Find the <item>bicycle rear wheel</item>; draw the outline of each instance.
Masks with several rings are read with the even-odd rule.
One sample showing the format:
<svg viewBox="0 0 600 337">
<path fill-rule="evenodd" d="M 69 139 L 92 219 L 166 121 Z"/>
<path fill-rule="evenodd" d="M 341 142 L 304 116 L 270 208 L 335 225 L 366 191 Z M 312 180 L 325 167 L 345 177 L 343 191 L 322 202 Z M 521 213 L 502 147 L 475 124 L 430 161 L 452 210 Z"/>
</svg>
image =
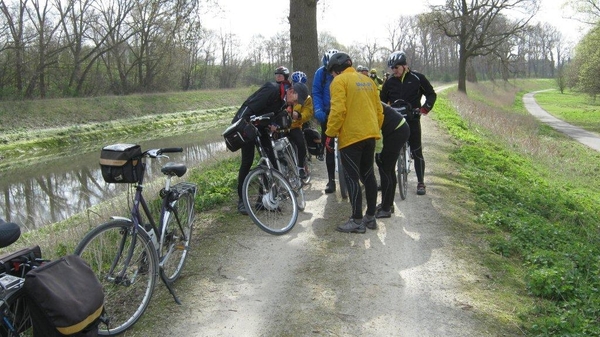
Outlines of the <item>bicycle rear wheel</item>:
<svg viewBox="0 0 600 337">
<path fill-rule="evenodd" d="M 95 228 L 87 234 L 75 249 L 75 253 L 83 258 L 90 266 L 102 284 L 105 297 L 104 304 L 108 325 L 100 324 L 98 334 L 110 336 L 120 334 L 135 324 L 145 311 L 150 301 L 158 272 L 158 258 L 150 238 L 143 230 L 137 230 L 133 236 L 133 223 L 125 220 L 113 220 Z"/>
<path fill-rule="evenodd" d="M 407 156 L 407 152 L 406 145 L 405 143 L 401 149 L 397 164 L 397 181 L 401 199 L 404 200 L 406 199 L 408 186 L 407 179 L 408 179 Z"/>
<path fill-rule="evenodd" d="M 348 198 L 348 191 L 345 178 L 345 171 L 342 164 L 341 155 L 338 149 L 337 148 L 337 139 L 336 141 L 336 147 L 335 152 L 336 166 L 338 174 L 338 182 L 340 186 L 340 190 L 341 196 L 344 200 Z"/>
<path fill-rule="evenodd" d="M 161 266 L 161 271 L 169 282 L 174 282 L 180 275 L 185 263 L 188 253 L 192 233 L 194 218 L 194 196 L 189 190 L 183 190 L 178 193 L 179 197 L 170 203 L 173 211 L 163 211 L 161 218 L 163 219 L 164 229 L 161 237 L 159 262 Z M 172 189 L 178 189 L 178 185 L 174 185 Z"/>
<path fill-rule="evenodd" d="M 257 226 L 269 234 L 280 235 L 287 233 L 293 228 L 297 220 L 298 214 L 298 205 L 294 191 L 288 181 L 279 171 L 260 166 L 251 171 L 246 178 L 243 185 L 242 194 L 243 200 L 249 216 Z"/>
</svg>

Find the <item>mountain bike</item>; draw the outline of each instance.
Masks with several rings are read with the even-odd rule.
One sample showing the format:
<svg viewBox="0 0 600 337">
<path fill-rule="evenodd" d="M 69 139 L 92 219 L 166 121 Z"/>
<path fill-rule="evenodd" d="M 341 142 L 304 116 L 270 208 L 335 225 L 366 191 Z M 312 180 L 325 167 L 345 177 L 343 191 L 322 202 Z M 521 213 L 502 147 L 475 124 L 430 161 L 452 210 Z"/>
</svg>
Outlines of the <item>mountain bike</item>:
<svg viewBox="0 0 600 337">
<path fill-rule="evenodd" d="M 270 127 L 260 130 L 256 129 L 255 145 L 260 156 L 258 163 L 248 174 L 242 186 L 242 198 L 249 216 L 257 226 L 269 234 L 280 235 L 287 233 L 293 228 L 297 220 L 299 209 L 304 209 L 305 205 L 304 194 L 297 169 L 295 152 L 289 140 L 285 137 L 273 138 L 277 132 Z M 261 132 L 267 132 L 277 159 L 277 169 L 268 157 L 268 153 L 261 142 Z M 257 125 L 266 122 L 270 122 L 275 115 L 273 112 L 259 116 L 250 116 L 250 124 Z M 297 198 L 301 199 L 300 204 Z"/>
<path fill-rule="evenodd" d="M 157 222 L 143 195 L 146 166 L 146 158 L 168 158 L 164 153 L 173 153 L 182 152 L 182 148 L 169 148 L 151 149 L 142 153 L 138 145 L 124 144 L 116 144 L 102 148 L 101 161 L 103 177 L 107 182 L 130 183 L 129 195 L 133 194 L 129 217 L 113 216 L 110 221 L 100 225 L 86 234 L 75 250 L 75 254 L 81 256 L 90 266 L 102 284 L 105 294 L 105 307 L 108 325 L 99 327 L 99 335 L 116 335 L 122 333 L 136 323 L 145 311 L 153 293 L 157 276 L 162 280 L 177 304 L 181 304 L 172 287 L 173 282 L 180 276 L 189 252 L 194 218 L 194 206 L 197 187 L 193 183 L 183 182 L 171 185 L 172 177 L 182 177 L 188 169 L 184 164 L 170 162 L 161 167 L 161 171 L 166 177 L 166 182 L 159 194 L 161 200 L 159 217 Z M 127 164 L 120 166 L 109 166 L 123 163 Z M 106 153 L 106 158 L 102 157 Z"/>
</svg>

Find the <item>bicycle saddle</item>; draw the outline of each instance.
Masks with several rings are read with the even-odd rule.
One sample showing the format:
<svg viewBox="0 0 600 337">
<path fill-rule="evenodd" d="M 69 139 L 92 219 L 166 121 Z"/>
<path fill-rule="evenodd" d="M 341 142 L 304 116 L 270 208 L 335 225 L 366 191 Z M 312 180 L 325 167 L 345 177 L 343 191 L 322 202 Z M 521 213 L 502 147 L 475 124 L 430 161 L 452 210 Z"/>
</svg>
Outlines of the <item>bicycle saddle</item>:
<svg viewBox="0 0 600 337">
<path fill-rule="evenodd" d="M 169 162 L 161 168 L 161 172 L 166 175 L 171 176 L 175 175 L 179 177 L 183 176 L 187 171 L 187 166 L 186 168 L 185 164 Z"/>
<path fill-rule="evenodd" d="M 2 219 L 0 219 L 0 249 L 8 246 L 15 242 L 20 236 L 21 231 L 19 225 L 14 223 L 6 222 Z"/>
</svg>

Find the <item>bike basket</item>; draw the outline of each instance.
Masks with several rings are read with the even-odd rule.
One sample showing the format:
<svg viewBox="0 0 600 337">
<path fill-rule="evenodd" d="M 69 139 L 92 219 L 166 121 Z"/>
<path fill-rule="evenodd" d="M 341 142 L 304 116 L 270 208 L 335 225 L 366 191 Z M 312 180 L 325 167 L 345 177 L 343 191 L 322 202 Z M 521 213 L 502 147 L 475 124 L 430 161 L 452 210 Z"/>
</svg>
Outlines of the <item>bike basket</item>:
<svg viewBox="0 0 600 337">
<path fill-rule="evenodd" d="M 226 146 L 230 151 L 234 152 L 238 150 L 247 144 L 255 141 L 257 134 L 257 128 L 246 120 L 245 119 L 241 119 L 231 125 L 224 131 L 222 135 L 225 140 Z"/>
<path fill-rule="evenodd" d="M 42 266 L 31 271 L 25 276 L 24 289 L 26 303 L 30 309 L 33 325 L 33 337 L 46 336 L 54 337 L 61 336 L 73 336 L 82 337 L 97 336 L 99 323 L 103 312 L 104 294 L 102 286 L 95 274 L 85 261 L 77 255 L 68 255 L 57 260 L 47 263 Z"/>
<path fill-rule="evenodd" d="M 139 145 L 129 144 L 113 144 L 102 148 L 100 158 L 100 163 L 103 179 L 109 183 L 135 183 L 139 181 L 142 176 L 143 170 L 141 158 L 142 154 L 141 148 Z"/>
<path fill-rule="evenodd" d="M 286 112 L 285 110 L 280 112 L 271 119 L 272 123 L 273 124 L 277 125 L 280 129 L 286 129 L 290 128 L 292 123 L 292 119 L 287 111 Z"/>
</svg>

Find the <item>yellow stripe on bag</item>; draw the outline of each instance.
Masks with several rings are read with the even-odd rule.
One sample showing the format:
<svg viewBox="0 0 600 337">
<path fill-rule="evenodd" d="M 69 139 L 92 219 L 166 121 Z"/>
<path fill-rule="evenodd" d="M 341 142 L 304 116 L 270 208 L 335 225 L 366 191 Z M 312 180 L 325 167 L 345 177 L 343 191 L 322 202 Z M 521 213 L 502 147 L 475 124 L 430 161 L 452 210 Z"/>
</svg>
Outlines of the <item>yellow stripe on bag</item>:
<svg viewBox="0 0 600 337">
<path fill-rule="evenodd" d="M 103 309 L 103 305 L 100 308 L 90 315 L 85 319 L 79 323 L 77 324 L 65 327 L 57 327 L 56 329 L 61 333 L 65 335 L 70 335 L 79 332 L 96 320 L 101 314 Z"/>
</svg>

